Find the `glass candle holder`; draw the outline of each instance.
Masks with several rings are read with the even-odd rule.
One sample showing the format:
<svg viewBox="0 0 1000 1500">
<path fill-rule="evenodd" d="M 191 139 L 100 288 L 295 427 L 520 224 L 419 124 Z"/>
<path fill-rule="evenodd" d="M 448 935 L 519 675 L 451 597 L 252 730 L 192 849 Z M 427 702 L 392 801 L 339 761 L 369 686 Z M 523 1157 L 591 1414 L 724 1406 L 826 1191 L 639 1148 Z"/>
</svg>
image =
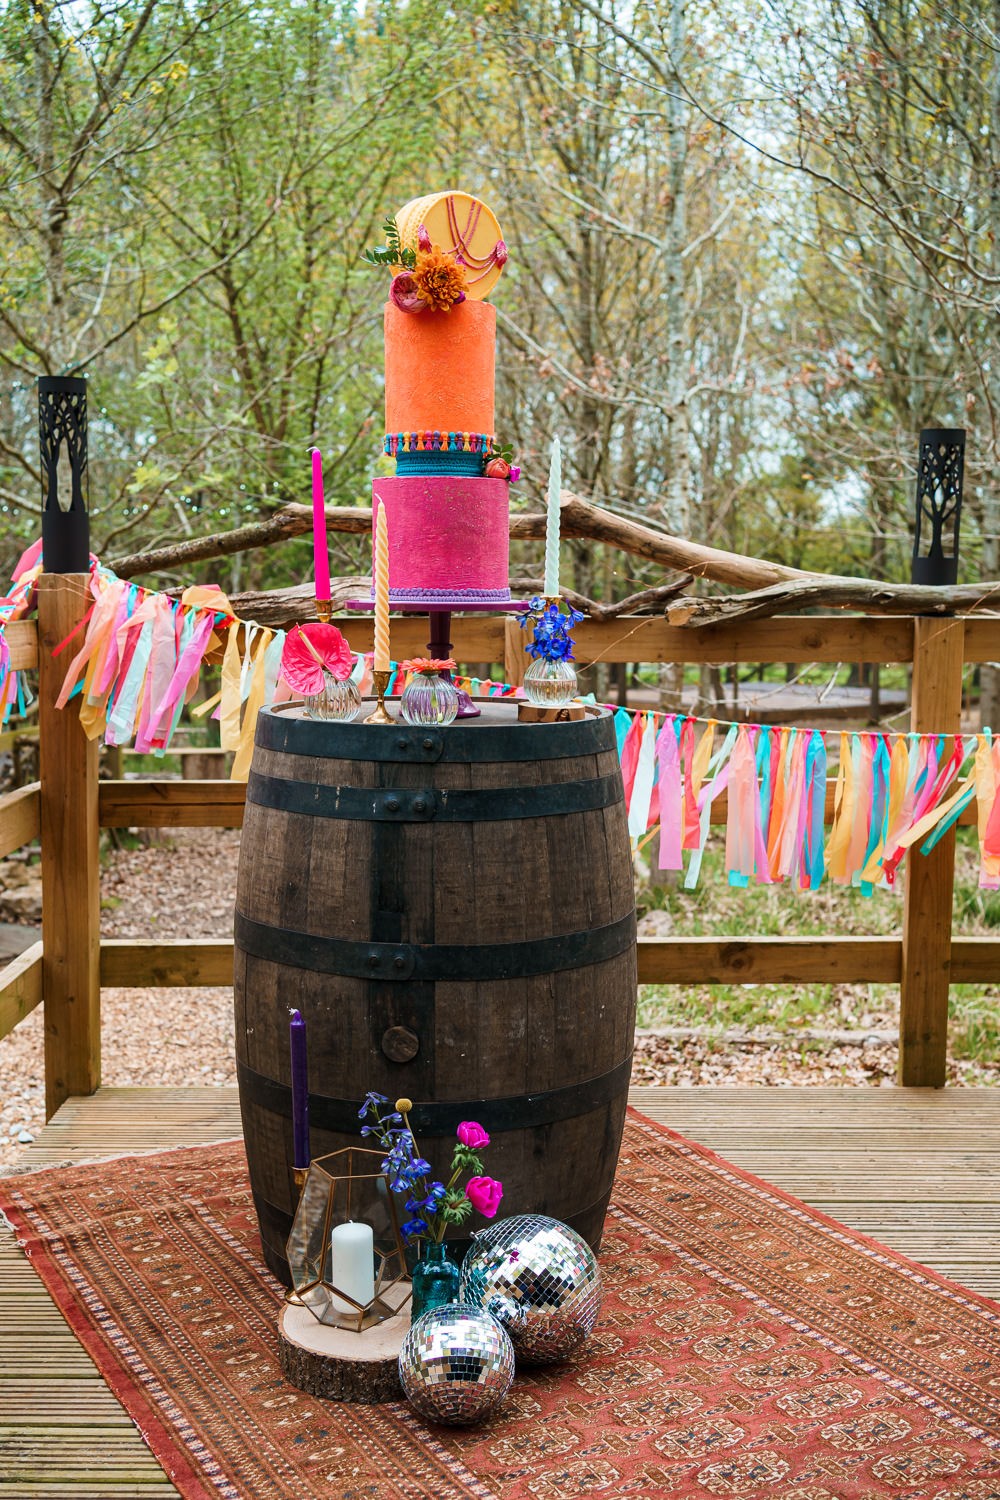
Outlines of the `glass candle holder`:
<svg viewBox="0 0 1000 1500">
<path fill-rule="evenodd" d="M 394 1316 L 410 1297 L 404 1250 L 389 1178 L 381 1169 L 383 1152 L 352 1146 L 312 1160 L 306 1174 L 286 1246 L 294 1296 L 320 1323 L 361 1332 L 373 1324 Z"/>
<path fill-rule="evenodd" d="M 565 660 L 548 660 L 540 656 L 534 660 L 525 672 L 523 684 L 525 697 L 529 702 L 541 707 L 555 707 L 570 703 L 577 695 L 577 677 L 572 662 Z"/>
<path fill-rule="evenodd" d="M 440 726 L 450 724 L 456 717 L 459 705 L 458 692 L 451 680 L 435 672 L 415 672 L 404 690 L 400 702 L 401 717 L 409 724 L 421 726 L 429 725 Z"/>
<path fill-rule="evenodd" d="M 305 711 L 307 716 L 314 719 L 346 722 L 354 719 L 361 710 L 362 700 L 358 686 L 349 678 L 340 681 L 324 668 L 324 687 L 320 693 L 305 697 Z"/>
</svg>

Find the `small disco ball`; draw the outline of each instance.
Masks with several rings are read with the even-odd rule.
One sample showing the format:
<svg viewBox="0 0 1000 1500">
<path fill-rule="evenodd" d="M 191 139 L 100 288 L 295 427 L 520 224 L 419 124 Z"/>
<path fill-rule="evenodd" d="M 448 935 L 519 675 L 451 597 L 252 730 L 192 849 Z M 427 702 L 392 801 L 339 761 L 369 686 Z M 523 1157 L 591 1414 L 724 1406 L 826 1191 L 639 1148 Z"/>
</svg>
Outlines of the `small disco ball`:
<svg viewBox="0 0 1000 1500">
<path fill-rule="evenodd" d="M 502 1326 L 480 1307 L 455 1303 L 432 1309 L 418 1318 L 408 1331 L 399 1356 L 399 1374 L 404 1394 L 422 1418 L 447 1425 L 468 1425 L 487 1419 L 502 1403 L 514 1379 L 514 1353 L 510 1338 Z"/>
<path fill-rule="evenodd" d="M 579 1348 L 597 1320 L 601 1303 L 601 1276 L 595 1255 L 582 1237 L 574 1229 L 549 1217 L 533 1214 L 507 1218 L 473 1235 L 473 1243 L 462 1264 L 459 1295 L 461 1300 L 485 1308 L 508 1330 L 518 1359 L 529 1364 L 545 1364 L 567 1359 Z"/>
</svg>

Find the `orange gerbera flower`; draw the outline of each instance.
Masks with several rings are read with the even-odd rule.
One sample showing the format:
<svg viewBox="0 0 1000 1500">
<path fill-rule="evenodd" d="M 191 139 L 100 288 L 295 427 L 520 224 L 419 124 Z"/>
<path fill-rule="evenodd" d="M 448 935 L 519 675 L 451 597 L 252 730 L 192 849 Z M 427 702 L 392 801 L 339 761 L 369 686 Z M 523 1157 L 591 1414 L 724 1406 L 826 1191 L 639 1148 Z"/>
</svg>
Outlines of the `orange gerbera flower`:
<svg viewBox="0 0 1000 1500">
<path fill-rule="evenodd" d="M 411 274 L 416 287 L 417 294 L 425 305 L 434 310 L 449 312 L 453 305 L 465 300 L 466 274 L 465 264 L 442 252 L 439 246 L 433 245 L 429 251 L 417 251 L 415 266 Z"/>
<path fill-rule="evenodd" d="M 404 661 L 400 664 L 403 671 L 414 673 L 435 673 L 454 669 L 457 663 L 454 659 L 415 658 Z"/>
</svg>

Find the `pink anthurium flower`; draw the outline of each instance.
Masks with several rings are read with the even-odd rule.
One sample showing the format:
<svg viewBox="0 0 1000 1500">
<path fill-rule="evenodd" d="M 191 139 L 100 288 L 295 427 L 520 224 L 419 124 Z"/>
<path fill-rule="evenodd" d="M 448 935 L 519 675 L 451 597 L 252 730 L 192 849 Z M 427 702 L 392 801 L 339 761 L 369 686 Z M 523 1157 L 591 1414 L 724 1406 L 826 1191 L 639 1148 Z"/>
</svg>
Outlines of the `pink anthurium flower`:
<svg viewBox="0 0 1000 1500">
<path fill-rule="evenodd" d="M 282 653 L 281 674 L 294 692 L 309 696 L 321 693 L 324 685 L 324 672 L 328 672 L 339 682 L 349 677 L 354 665 L 355 657 L 342 633 L 334 626 L 324 623 L 310 623 L 293 627 L 287 634 Z"/>
</svg>

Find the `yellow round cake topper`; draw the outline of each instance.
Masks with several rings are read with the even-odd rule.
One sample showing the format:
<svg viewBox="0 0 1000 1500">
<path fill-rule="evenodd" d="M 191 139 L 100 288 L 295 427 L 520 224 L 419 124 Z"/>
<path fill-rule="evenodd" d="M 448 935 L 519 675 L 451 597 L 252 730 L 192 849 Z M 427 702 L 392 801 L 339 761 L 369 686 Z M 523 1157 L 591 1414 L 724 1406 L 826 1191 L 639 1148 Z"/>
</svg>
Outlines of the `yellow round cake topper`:
<svg viewBox="0 0 1000 1500">
<path fill-rule="evenodd" d="M 430 242 L 446 254 L 459 254 L 466 267 L 466 296 L 474 300 L 483 300 L 496 284 L 507 258 L 507 252 L 498 222 L 488 206 L 465 192 L 447 191 L 424 196 L 410 201 L 396 213 L 396 222 L 401 245 L 415 251 L 426 247 L 420 243 L 420 229 L 422 225 Z"/>
</svg>

